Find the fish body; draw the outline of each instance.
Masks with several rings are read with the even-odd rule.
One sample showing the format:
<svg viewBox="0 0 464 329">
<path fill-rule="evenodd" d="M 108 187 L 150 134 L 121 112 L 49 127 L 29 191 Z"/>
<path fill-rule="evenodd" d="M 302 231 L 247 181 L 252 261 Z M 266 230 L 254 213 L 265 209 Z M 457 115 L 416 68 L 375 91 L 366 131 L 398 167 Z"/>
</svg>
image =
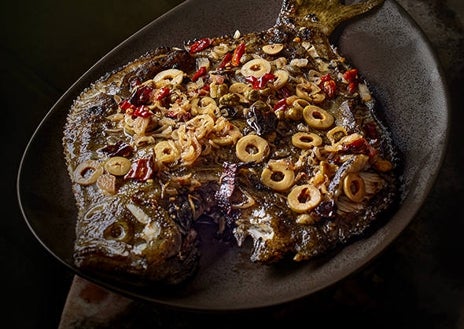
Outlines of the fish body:
<svg viewBox="0 0 464 329">
<path fill-rule="evenodd" d="M 176 284 L 194 275 L 199 262 L 198 220 L 201 216 L 218 225 L 218 237 L 235 241 L 240 247 L 246 239 L 253 239 L 250 261 L 269 265 L 287 258 L 304 261 L 325 253 L 363 233 L 392 207 L 397 197 L 399 159 L 387 128 L 376 116 L 377 104 L 362 76 L 330 43 L 329 36 L 340 22 L 369 11 L 383 2 L 378 0 L 343 6 L 337 1 L 286 1 L 274 26 L 267 30 L 252 33 L 205 37 L 186 41 L 182 48 L 160 47 L 106 75 L 84 90 L 71 107 L 64 130 L 64 153 L 78 209 L 74 255 L 76 265 L 84 270 L 118 274 L 138 279 Z"/>
</svg>

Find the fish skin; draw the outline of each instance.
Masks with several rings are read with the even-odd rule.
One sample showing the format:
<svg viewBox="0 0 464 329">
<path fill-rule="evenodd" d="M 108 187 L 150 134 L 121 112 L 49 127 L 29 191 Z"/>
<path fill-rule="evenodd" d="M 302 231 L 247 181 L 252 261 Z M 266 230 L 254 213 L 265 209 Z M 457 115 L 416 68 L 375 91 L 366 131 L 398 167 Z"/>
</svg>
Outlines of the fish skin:
<svg viewBox="0 0 464 329">
<path fill-rule="evenodd" d="M 94 186 L 83 186 L 72 182 L 78 211 L 74 257 L 76 265 L 85 271 L 115 273 L 135 279 L 177 284 L 194 275 L 198 267 L 199 255 L 195 220 L 202 215 L 225 219 L 226 225 L 224 236 L 231 233 L 240 246 L 248 237 L 254 240 L 249 260 L 269 265 L 288 257 L 300 262 L 320 255 L 364 233 L 394 202 L 397 196 L 396 175 L 386 175 L 388 185 L 363 211 L 334 216 L 335 209 L 320 210 L 322 220 L 315 225 L 303 225 L 295 223 L 295 215 L 287 206 L 286 199 L 279 193 L 270 192 L 260 181 L 255 165 L 241 165 L 225 175 L 222 164 L 237 161 L 229 152 L 219 152 L 217 162 L 199 160 L 195 167 L 204 168 L 203 172 L 190 168 L 183 168 L 171 174 L 179 176 L 185 175 L 200 182 L 204 189 L 197 189 L 184 182 L 179 182 L 178 193 L 168 200 L 162 198 L 163 188 L 161 181 L 166 178 L 159 170 L 156 175 L 160 179 L 147 182 L 125 181 L 116 195 L 105 195 L 98 192 Z M 114 96 L 129 98 L 132 81 L 152 79 L 158 72 L 175 67 L 181 69 L 190 75 L 195 71 L 195 56 L 184 49 L 160 47 L 109 73 L 84 90 L 71 107 L 65 127 L 63 140 L 64 154 L 71 180 L 76 167 L 83 161 L 101 156 L 101 148 L 108 143 L 100 129 L 107 124 L 105 117 L 116 112 L 118 105 Z M 297 38 L 311 43 L 322 60 L 328 63 L 339 61 L 340 66 L 349 65 L 331 44 L 328 37 L 340 23 L 367 12 L 380 5 L 383 0 L 370 0 L 354 5 L 341 5 L 337 0 L 284 0 L 276 24 L 268 30 L 247 34 L 236 39 L 229 35 L 213 37 L 216 43 L 245 41 L 265 58 L 266 54 L 259 50 L 261 45 L 280 42 L 286 46 L 281 55 L 290 60 L 301 57 L 304 52 L 301 43 L 292 42 Z M 350 106 L 342 95 L 331 100 L 332 107 L 350 114 L 349 118 L 341 114 L 335 120 L 353 133 L 367 118 L 375 123 L 375 129 L 383 134 L 383 127 L 373 115 L 374 104 L 367 105 L 355 101 Z M 153 237 L 143 235 L 146 229 L 127 208 L 126 204 L 133 204 L 144 212 L 159 229 L 159 234 Z M 237 196 L 231 194 L 234 187 L 236 192 L 245 190 L 255 200 L 255 204 L 245 209 L 231 209 L 231 203 Z M 111 225 L 128 225 L 128 240 L 108 240 L 105 235 Z M 379 146 L 386 157 L 395 164 L 398 160 L 389 136 L 382 136 Z M 97 205 L 106 206 L 89 221 L 89 211 Z M 146 243 L 149 247 L 140 251 L 136 244 Z M 275 142 L 275 147 L 287 150 L 287 146 Z M 318 66 L 310 57 L 308 65 Z M 136 157 L 150 156 L 142 151 Z M 185 41 L 186 50 L 193 41 Z M 126 136 L 124 142 L 130 143 L 130 138 Z M 346 172 L 340 172 L 338 176 L 346 176 Z"/>
<path fill-rule="evenodd" d="M 117 195 L 109 196 L 99 193 L 94 188 L 72 183 L 78 211 L 74 257 L 75 265 L 84 271 L 107 275 L 109 273 L 120 274 L 135 282 L 141 280 L 158 281 L 169 284 L 177 284 L 195 273 L 199 256 L 195 236 L 191 231 L 190 224 L 183 231 L 168 212 L 168 204 L 159 205 L 153 198 L 161 187 L 148 184 L 143 189 L 138 182 L 131 182 L 124 187 L 128 195 L 122 189 Z M 133 61 L 121 69 L 106 75 L 89 87 L 75 100 L 67 119 L 63 137 L 64 153 L 71 180 L 75 169 L 80 162 L 98 156 L 100 149 L 108 143 L 101 131 L 106 122 L 106 116 L 115 112 L 117 105 L 113 96 L 117 94 L 128 97 L 130 82 L 134 78 L 147 79 L 163 70 L 176 65 L 186 70 L 192 70 L 192 57 L 184 50 L 161 47 Z M 152 217 L 163 228 L 161 238 L 149 240 L 147 244 L 156 243 L 142 253 L 136 251 L 133 245 L 133 237 L 127 241 L 120 241 L 103 238 L 105 230 L 114 225 L 130 225 L 132 234 L 141 234 L 143 228 L 123 206 L 136 200 L 146 200 L 144 205 L 141 201 L 135 203 L 148 212 L 153 212 Z M 90 221 L 84 219 L 86 215 L 95 205 L 105 205 L 99 215 Z"/>
</svg>

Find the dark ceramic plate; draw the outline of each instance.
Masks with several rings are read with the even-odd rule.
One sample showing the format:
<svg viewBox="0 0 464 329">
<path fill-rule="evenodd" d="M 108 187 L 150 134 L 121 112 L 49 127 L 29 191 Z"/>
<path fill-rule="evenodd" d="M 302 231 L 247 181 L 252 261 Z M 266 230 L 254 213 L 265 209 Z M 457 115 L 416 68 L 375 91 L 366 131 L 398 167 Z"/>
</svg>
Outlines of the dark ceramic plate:
<svg viewBox="0 0 464 329">
<path fill-rule="evenodd" d="M 82 277 L 117 292 L 159 303 L 199 310 L 233 310 L 261 307 L 286 302 L 311 294 L 336 282 L 364 266 L 385 249 L 411 221 L 427 197 L 441 165 L 447 140 L 449 103 L 441 70 L 427 40 L 409 16 L 393 0 L 387 0 L 379 10 L 346 25 L 335 40 L 340 50 L 364 75 L 373 87 L 373 92 L 384 108 L 386 120 L 405 158 L 404 181 L 401 206 L 387 222 L 367 237 L 354 242 L 333 255 L 304 264 L 267 267 L 251 264 L 248 259 L 248 250 L 217 244 L 208 230 L 202 231 L 203 255 L 199 271 L 193 280 L 179 287 L 170 290 L 136 287 L 113 278 L 100 278 L 82 273 L 73 265 L 72 256 L 76 210 L 63 158 L 61 142 L 65 117 L 73 99 L 89 84 L 104 74 L 139 56 L 154 47 L 164 45 L 182 45 L 182 41 L 204 36 L 231 34 L 237 29 L 243 33 L 263 30 L 273 25 L 281 6 L 281 0 L 236 0 L 232 1 L 188 0 L 150 24 L 117 47 L 86 72 L 55 104 L 35 132 L 24 154 L 18 177 L 18 194 L 24 217 L 33 233 L 46 249 L 59 260 Z"/>
</svg>

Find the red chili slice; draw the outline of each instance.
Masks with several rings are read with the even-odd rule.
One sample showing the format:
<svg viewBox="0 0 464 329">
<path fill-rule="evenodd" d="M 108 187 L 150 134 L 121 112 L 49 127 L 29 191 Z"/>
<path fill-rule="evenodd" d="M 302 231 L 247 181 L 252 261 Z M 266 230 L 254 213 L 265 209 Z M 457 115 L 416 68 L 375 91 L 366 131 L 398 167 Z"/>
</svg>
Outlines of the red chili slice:
<svg viewBox="0 0 464 329">
<path fill-rule="evenodd" d="M 259 81 L 259 85 L 260 89 L 266 87 L 269 82 L 274 82 L 275 78 L 276 78 L 274 74 L 270 73 L 267 73 L 262 76 L 262 77 L 258 79 Z"/>
<path fill-rule="evenodd" d="M 198 80 L 201 76 L 205 75 L 207 71 L 206 72 L 206 68 L 207 67 L 203 66 L 199 68 L 194 74 L 191 80 L 194 82 Z"/>
<path fill-rule="evenodd" d="M 219 71 L 220 70 L 224 69 L 231 61 L 232 59 L 232 53 L 229 52 L 225 54 L 224 57 L 218 67 Z"/>
<path fill-rule="evenodd" d="M 352 93 L 356 92 L 357 86 L 358 86 L 358 82 L 356 81 L 354 81 L 349 83 L 347 88 L 350 93 Z"/>
<path fill-rule="evenodd" d="M 245 52 L 246 48 L 246 44 L 243 42 L 236 47 L 232 55 L 231 62 L 232 65 L 235 66 L 239 66 L 240 64 L 240 60 L 243 55 Z"/>
<path fill-rule="evenodd" d="M 286 102 L 287 99 L 286 98 L 282 98 L 284 99 L 280 99 L 274 106 L 273 109 L 275 112 L 278 111 L 284 111 L 286 110 L 288 106 Z"/>
<path fill-rule="evenodd" d="M 195 42 L 190 46 L 189 53 L 192 54 L 196 53 L 205 49 L 211 45 L 212 41 L 210 38 L 202 38 Z"/>
<path fill-rule="evenodd" d="M 148 86 L 141 86 L 135 90 L 129 99 L 130 103 L 136 106 L 147 105 L 150 101 L 152 94 L 154 90 L 152 87 Z"/>
<path fill-rule="evenodd" d="M 112 157 L 116 156 L 120 156 L 128 158 L 132 156 L 134 151 L 133 147 L 126 143 L 122 141 L 118 141 L 114 144 L 111 144 L 107 145 L 99 150 L 100 151 Z"/>
<path fill-rule="evenodd" d="M 335 96 L 336 88 L 336 83 L 329 74 L 327 74 L 323 76 L 322 75 L 321 80 L 320 87 L 326 94 L 329 98 L 333 98 Z"/>
<path fill-rule="evenodd" d="M 349 69 L 351 70 L 347 70 L 343 75 L 344 79 L 348 82 L 348 86 L 347 88 L 350 93 L 354 93 L 356 91 L 358 84 L 358 70 L 356 69 Z"/>
<path fill-rule="evenodd" d="M 151 158 L 142 158 L 134 162 L 133 161 L 131 168 L 128 173 L 124 176 L 124 178 L 129 179 L 134 179 L 142 181 L 146 181 L 152 177 L 154 171 L 153 166 L 153 162 Z"/>
<path fill-rule="evenodd" d="M 371 158 L 375 156 L 377 154 L 377 150 L 373 147 L 371 146 L 367 140 L 363 138 L 358 138 L 360 139 L 355 140 L 348 144 L 343 147 L 342 152 L 346 152 L 354 154 L 363 154 L 367 155 Z"/>
<path fill-rule="evenodd" d="M 119 105 L 120 108 L 125 111 L 126 110 L 132 107 L 134 107 L 128 100 L 124 100 L 120 102 Z"/>
<path fill-rule="evenodd" d="M 352 82 L 357 80 L 358 70 L 354 68 L 354 69 L 347 70 L 343 75 L 344 79 L 349 82 Z"/>
<path fill-rule="evenodd" d="M 336 84 L 334 80 L 329 80 L 331 81 L 325 81 L 323 84 L 323 89 L 325 93 L 326 93 L 329 98 L 333 98 L 335 94 L 336 90 Z"/>
<path fill-rule="evenodd" d="M 170 89 L 167 87 L 163 87 L 158 90 L 155 98 L 157 99 L 155 100 L 161 100 L 167 97 L 170 93 Z"/>
<path fill-rule="evenodd" d="M 332 76 L 331 78 L 330 74 L 326 74 L 326 75 L 321 76 L 321 82 L 324 82 L 332 80 Z"/>
<path fill-rule="evenodd" d="M 203 87 L 198 90 L 200 96 L 206 96 L 210 94 L 210 86 L 209 84 L 205 84 Z"/>
<path fill-rule="evenodd" d="M 152 114 L 152 112 L 146 106 L 142 105 L 142 106 L 136 108 L 134 112 L 133 111 L 133 115 L 138 117 L 147 118 L 151 116 Z"/>
<path fill-rule="evenodd" d="M 265 88 L 267 85 L 267 83 L 272 82 L 275 80 L 275 75 L 271 74 L 272 73 L 268 73 L 261 76 L 263 77 L 257 78 L 253 76 L 246 77 L 245 80 L 251 83 L 253 88 L 257 90 Z"/>
</svg>

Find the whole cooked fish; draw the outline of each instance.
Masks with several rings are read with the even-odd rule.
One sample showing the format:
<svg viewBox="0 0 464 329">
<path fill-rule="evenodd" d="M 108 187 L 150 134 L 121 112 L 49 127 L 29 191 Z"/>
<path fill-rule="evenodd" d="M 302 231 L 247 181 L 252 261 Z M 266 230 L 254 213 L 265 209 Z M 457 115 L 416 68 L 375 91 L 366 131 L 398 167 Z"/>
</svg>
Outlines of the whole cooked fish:
<svg viewBox="0 0 464 329">
<path fill-rule="evenodd" d="M 150 280 L 176 284 L 195 274 L 199 259 L 197 231 L 200 216 L 218 225 L 218 237 L 241 244 L 247 239 L 253 239 L 250 261 L 269 265 L 284 259 L 307 260 L 347 243 L 364 233 L 394 206 L 398 195 L 399 158 L 388 129 L 377 116 L 377 105 L 362 74 L 345 59 L 330 42 L 328 37 L 341 22 L 366 12 L 381 4 L 383 0 L 371 0 L 346 6 L 334 0 L 284 0 L 278 19 L 272 28 L 254 33 L 204 37 L 188 41 L 180 48 L 160 47 L 106 75 L 84 90 L 71 107 L 64 130 L 64 153 L 78 209 L 74 255 L 76 265 L 83 270 L 116 274 L 142 281 Z"/>
</svg>

